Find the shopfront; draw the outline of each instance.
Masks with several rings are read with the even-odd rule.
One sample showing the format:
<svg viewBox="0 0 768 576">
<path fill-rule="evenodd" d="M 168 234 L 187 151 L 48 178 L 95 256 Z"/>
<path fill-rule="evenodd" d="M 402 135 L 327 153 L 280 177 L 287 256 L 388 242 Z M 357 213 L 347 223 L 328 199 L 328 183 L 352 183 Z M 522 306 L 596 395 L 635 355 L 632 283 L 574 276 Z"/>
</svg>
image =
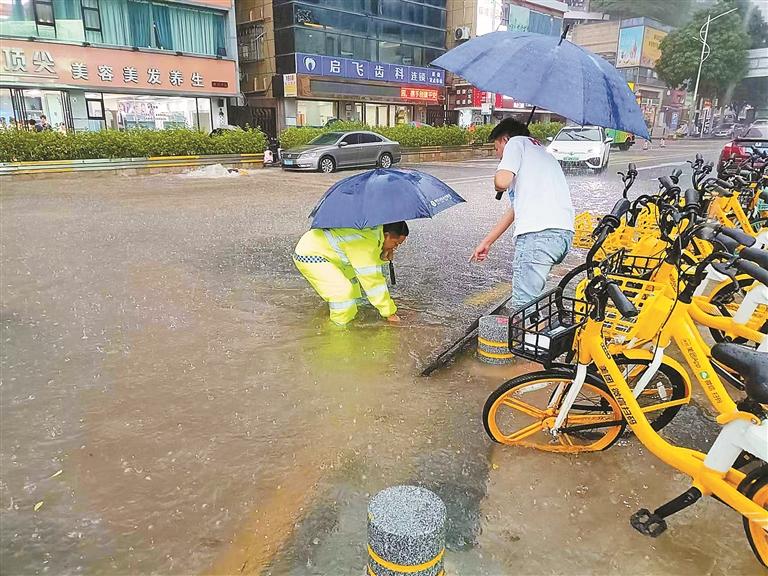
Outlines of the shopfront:
<svg viewBox="0 0 768 576">
<path fill-rule="evenodd" d="M 320 127 L 324 126 L 330 121 L 337 118 L 346 121 L 360 122 L 371 126 L 394 126 L 413 122 L 416 115 L 414 106 L 406 104 L 373 103 L 348 101 L 296 100 L 295 126 Z"/>
<path fill-rule="evenodd" d="M 444 71 L 436 69 L 392 65 L 374 62 L 301 54 L 296 54 L 297 75 L 286 74 L 284 80 L 283 123 L 287 126 L 305 126 L 320 127 L 335 119 L 363 123 L 373 126 L 394 126 L 402 124 L 426 122 L 427 106 L 444 103 Z"/>
<path fill-rule="evenodd" d="M 113 49 L 40 42 L 25 42 L 4 39 L 0 58 L 0 123 L 23 125 L 31 119 L 38 120 L 44 115 L 54 128 L 79 131 L 109 129 L 121 130 L 135 128 L 164 129 L 182 127 L 207 131 L 227 123 L 225 97 L 237 94 L 236 62 L 224 59 L 142 52 L 129 49 Z"/>
</svg>

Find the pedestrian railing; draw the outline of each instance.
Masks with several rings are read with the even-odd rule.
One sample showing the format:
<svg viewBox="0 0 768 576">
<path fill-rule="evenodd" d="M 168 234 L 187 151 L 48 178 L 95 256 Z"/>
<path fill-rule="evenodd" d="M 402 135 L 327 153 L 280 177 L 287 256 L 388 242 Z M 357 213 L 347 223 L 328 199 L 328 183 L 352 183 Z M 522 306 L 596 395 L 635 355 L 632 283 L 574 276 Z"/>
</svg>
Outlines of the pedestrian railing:
<svg viewBox="0 0 768 576">
<path fill-rule="evenodd" d="M 263 163 L 263 153 L 251 154 L 204 155 L 146 157 L 142 158 L 115 158 L 72 160 L 61 160 L 30 162 L 12 162 L 0 163 L 0 176 L 58 173 L 86 171 L 98 171 L 113 170 L 167 168 L 202 166 L 216 164 L 230 164 L 246 165 L 255 164 L 259 166 Z"/>
</svg>

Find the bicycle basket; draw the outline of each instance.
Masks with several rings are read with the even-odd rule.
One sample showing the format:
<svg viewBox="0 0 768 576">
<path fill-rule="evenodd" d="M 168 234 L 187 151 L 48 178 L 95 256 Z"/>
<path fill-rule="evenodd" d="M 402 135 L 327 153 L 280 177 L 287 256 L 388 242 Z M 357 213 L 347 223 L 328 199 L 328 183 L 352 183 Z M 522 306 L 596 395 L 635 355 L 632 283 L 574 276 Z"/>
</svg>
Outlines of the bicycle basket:
<svg viewBox="0 0 768 576">
<path fill-rule="evenodd" d="M 655 296 L 663 292 L 666 285 L 627 276 L 609 274 L 609 278 L 618 285 L 624 294 L 632 303 L 638 311 L 638 315 L 633 318 L 624 319 L 618 310 L 609 304 L 606 308 L 602 331 L 603 337 L 608 343 L 622 344 L 638 337 L 642 340 L 646 339 L 640 332 L 642 326 L 649 333 L 648 337 L 655 335 L 659 324 L 664 321 L 664 314 L 659 318 L 654 318 L 652 308 L 650 304 Z"/>
<path fill-rule="evenodd" d="M 516 310 L 510 315 L 509 330 L 509 350 L 517 356 L 531 360 L 549 367 L 555 359 L 571 350 L 576 329 L 585 322 L 587 315 L 587 303 L 580 299 L 564 296 L 561 288 L 557 287 L 546 292 L 536 299 Z"/>
<path fill-rule="evenodd" d="M 582 212 L 575 217 L 574 224 L 574 233 L 573 246 L 577 248 L 586 249 L 591 248 L 594 243 L 592 236 L 597 220 L 590 212 Z"/>
<path fill-rule="evenodd" d="M 605 258 L 601 267 L 604 272 L 610 274 L 630 276 L 637 279 L 647 280 L 663 264 L 663 258 L 659 256 L 649 256 L 629 254 L 623 248 Z"/>
</svg>

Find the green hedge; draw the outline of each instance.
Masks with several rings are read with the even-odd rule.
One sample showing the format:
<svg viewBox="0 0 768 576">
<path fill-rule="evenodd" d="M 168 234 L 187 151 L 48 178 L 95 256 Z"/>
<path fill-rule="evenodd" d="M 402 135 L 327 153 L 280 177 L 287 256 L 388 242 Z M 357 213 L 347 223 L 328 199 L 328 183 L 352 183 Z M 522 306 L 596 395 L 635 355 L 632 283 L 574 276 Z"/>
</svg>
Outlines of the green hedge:
<svg viewBox="0 0 768 576">
<path fill-rule="evenodd" d="M 34 132 L 23 130 L 12 130 L 0 131 L 0 162 L 139 157 L 256 153 L 263 152 L 266 147 L 266 136 L 258 130 L 236 131 L 227 131 L 220 135 L 212 136 L 197 130 L 178 129 L 174 130 L 133 130 L 123 131 L 107 130 L 95 132 L 80 132 L 64 134 L 54 131 Z"/>
<path fill-rule="evenodd" d="M 300 127 L 292 127 L 283 131 L 280 136 L 281 148 L 288 149 L 305 144 L 320 134 L 332 131 L 365 130 L 373 131 L 398 142 L 405 148 L 414 148 L 428 146 L 480 145 L 486 143 L 493 127 L 491 124 L 476 126 L 471 130 L 461 128 L 457 126 L 445 126 L 439 127 L 403 125 L 392 127 L 373 127 L 358 123 L 348 122 L 338 122 L 329 127 L 320 128 Z M 556 122 L 545 123 L 534 123 L 530 125 L 531 134 L 538 139 L 545 143 L 547 137 L 554 136 L 564 124 Z"/>
<path fill-rule="evenodd" d="M 267 138 L 260 130 L 228 131 L 213 137 L 196 130 L 136 130 L 123 131 L 111 130 L 62 134 L 54 131 L 34 132 L 23 130 L 0 131 L 0 162 L 139 157 L 252 153 L 264 152 Z M 392 127 L 371 127 L 358 123 L 340 122 L 325 128 L 288 128 L 280 134 L 280 145 L 285 149 L 305 144 L 321 133 L 332 131 L 371 130 L 398 142 L 405 148 L 436 146 L 480 145 L 487 143 L 493 125 L 476 126 L 471 130 L 453 126 L 438 127 L 403 125 Z M 530 130 L 533 136 L 544 142 L 560 130 L 561 122 L 531 123 Z"/>
</svg>

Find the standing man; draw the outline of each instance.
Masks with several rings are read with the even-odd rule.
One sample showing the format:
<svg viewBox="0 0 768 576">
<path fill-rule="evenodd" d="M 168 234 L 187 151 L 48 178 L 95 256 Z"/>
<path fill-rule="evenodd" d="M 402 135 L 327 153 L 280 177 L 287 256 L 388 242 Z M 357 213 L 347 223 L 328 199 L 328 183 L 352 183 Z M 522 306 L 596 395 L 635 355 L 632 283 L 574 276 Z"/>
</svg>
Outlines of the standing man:
<svg viewBox="0 0 768 576">
<path fill-rule="evenodd" d="M 552 266 L 563 261 L 571 246 L 574 232 L 574 211 L 567 182 L 558 161 L 535 139 L 530 136 L 527 126 L 512 118 L 506 118 L 491 131 L 490 140 L 494 142 L 496 154 L 500 160 L 494 179 L 496 192 L 508 191 L 512 205 L 495 226 L 476 248 L 470 260 L 480 262 L 486 260 L 491 246 L 514 223 L 515 248 L 512 260 L 513 290 L 510 304 L 513 310 L 522 306 L 541 295 Z"/>
</svg>

